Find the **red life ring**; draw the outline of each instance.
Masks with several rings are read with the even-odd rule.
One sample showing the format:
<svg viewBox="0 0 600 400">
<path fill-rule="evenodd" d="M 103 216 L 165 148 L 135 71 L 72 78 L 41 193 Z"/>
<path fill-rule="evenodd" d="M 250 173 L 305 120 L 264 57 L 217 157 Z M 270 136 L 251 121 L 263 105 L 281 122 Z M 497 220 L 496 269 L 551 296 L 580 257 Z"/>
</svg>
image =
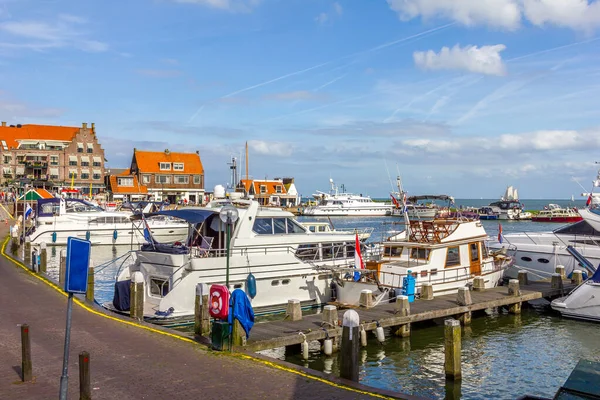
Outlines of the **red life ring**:
<svg viewBox="0 0 600 400">
<path fill-rule="evenodd" d="M 212 317 L 216 319 L 225 319 L 228 317 L 229 305 L 229 292 L 228 288 L 224 285 L 211 285 L 210 289 L 209 304 L 209 312 Z"/>
</svg>

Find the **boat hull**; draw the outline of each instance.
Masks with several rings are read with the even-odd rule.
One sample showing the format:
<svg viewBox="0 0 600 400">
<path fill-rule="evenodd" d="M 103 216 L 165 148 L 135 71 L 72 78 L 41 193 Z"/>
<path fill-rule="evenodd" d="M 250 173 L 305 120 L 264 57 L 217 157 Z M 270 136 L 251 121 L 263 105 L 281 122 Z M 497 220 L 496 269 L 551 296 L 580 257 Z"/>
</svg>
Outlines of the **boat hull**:
<svg viewBox="0 0 600 400">
<path fill-rule="evenodd" d="M 535 216 L 531 218 L 532 223 L 533 222 L 562 223 L 572 223 L 581 221 L 584 219 L 580 216 L 550 217 L 537 217 Z"/>
<path fill-rule="evenodd" d="M 569 296 L 552 301 L 551 305 L 552 309 L 561 313 L 565 317 L 600 322 L 600 283 L 596 283 L 589 280 L 576 288 Z"/>
</svg>

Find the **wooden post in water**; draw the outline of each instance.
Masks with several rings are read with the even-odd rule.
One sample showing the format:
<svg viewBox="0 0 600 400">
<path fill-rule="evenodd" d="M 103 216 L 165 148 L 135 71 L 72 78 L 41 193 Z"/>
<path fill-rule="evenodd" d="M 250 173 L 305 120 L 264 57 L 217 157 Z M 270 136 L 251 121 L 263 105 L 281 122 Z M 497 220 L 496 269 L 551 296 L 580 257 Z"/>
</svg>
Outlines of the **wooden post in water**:
<svg viewBox="0 0 600 400">
<path fill-rule="evenodd" d="M 473 290 L 476 291 L 481 291 L 485 290 L 485 281 L 483 277 L 479 276 L 478 276 L 474 278 L 473 283 Z"/>
<path fill-rule="evenodd" d="M 87 289 L 86 294 L 85 296 L 87 301 L 93 303 L 95 298 L 95 292 L 94 294 L 95 285 L 94 266 L 92 260 L 89 261 L 88 274 Z"/>
<path fill-rule="evenodd" d="M 359 329 L 360 319 L 358 313 L 353 310 L 349 310 L 344 313 L 342 325 L 342 336 L 340 356 L 340 377 L 346 379 L 358 382 L 359 378 L 359 360 L 360 340 Z"/>
<path fill-rule="evenodd" d="M 410 305 L 408 296 L 401 295 L 396 298 L 395 314 L 402 316 L 410 316 Z M 410 323 L 405 323 L 407 324 L 400 325 L 393 328 L 392 331 L 396 336 L 405 337 L 410 336 Z"/>
<path fill-rule="evenodd" d="M 42 242 L 40 245 L 40 273 L 46 273 L 47 271 L 47 247 L 45 242 Z"/>
<path fill-rule="evenodd" d="M 137 271 L 132 274 L 130 286 L 130 314 L 131 318 L 143 320 L 144 304 L 144 282 L 143 273 Z"/>
<path fill-rule="evenodd" d="M 291 321 L 298 321 L 302 320 L 302 313 L 300 301 L 297 299 L 290 299 L 287 304 L 286 313 L 286 318 L 287 318 Z"/>
<path fill-rule="evenodd" d="M 88 352 L 83 351 L 79 353 L 79 371 L 80 393 L 79 400 L 91 400 L 91 390 L 90 367 L 90 357 Z"/>
<path fill-rule="evenodd" d="M 433 298 L 433 287 L 431 283 L 430 282 L 426 282 L 422 284 L 421 289 L 421 294 L 420 298 L 423 300 L 432 300 Z"/>
<path fill-rule="evenodd" d="M 520 270 L 518 273 L 518 279 L 520 286 L 524 286 L 528 285 L 528 272 L 525 270 Z"/>
<path fill-rule="evenodd" d="M 468 306 L 472 305 L 472 301 L 469 287 L 459 287 L 458 290 L 457 301 L 458 305 L 463 306 Z M 470 325 L 471 321 L 471 311 L 464 312 L 459 318 L 460 322 L 464 325 Z"/>
<path fill-rule="evenodd" d="M 28 324 L 22 324 L 21 327 L 22 356 L 22 366 L 21 364 L 22 380 L 23 382 L 32 381 L 32 370 L 31 349 L 29 333 L 29 328 Z"/>
<path fill-rule="evenodd" d="M 444 321 L 445 331 L 445 374 L 447 379 L 460 380 L 462 376 L 461 365 L 461 330 L 460 321 L 453 319 L 448 319 Z"/>
<path fill-rule="evenodd" d="M 334 328 L 338 326 L 338 316 L 337 307 L 333 305 L 327 305 L 323 307 L 322 321 L 321 325 L 328 329 Z"/>
<path fill-rule="evenodd" d="M 571 282 L 578 285 L 582 283 L 583 281 L 583 274 L 581 270 L 574 270 L 572 274 Z"/>
<path fill-rule="evenodd" d="M 61 249 L 60 251 L 59 276 L 59 285 L 62 287 L 60 288 L 64 287 L 65 281 L 66 261 L 66 249 Z"/>
<path fill-rule="evenodd" d="M 562 265 L 557 265 L 555 268 L 555 272 L 560 274 L 561 275 L 561 279 L 566 279 L 566 274 L 565 267 Z"/>
<path fill-rule="evenodd" d="M 561 277 L 560 273 L 554 273 L 553 275 L 552 273 L 551 283 L 551 287 L 552 289 L 556 289 L 563 290 L 563 286 L 562 275 Z"/>
<path fill-rule="evenodd" d="M 31 244 L 31 243 L 28 236 L 25 240 L 24 247 L 24 263 L 29 269 L 33 269 L 32 263 Z"/>
<path fill-rule="evenodd" d="M 519 280 L 517 279 L 510 279 L 509 282 L 508 288 L 508 292 L 509 296 L 517 297 L 521 295 L 520 291 Z M 521 312 L 521 302 L 516 302 L 518 303 L 510 304 L 509 307 L 509 313 L 514 314 L 520 314 Z"/>
<path fill-rule="evenodd" d="M 208 293 L 209 291 L 208 285 L 203 283 L 198 283 L 196 286 L 195 309 L 195 317 L 194 332 L 199 335 L 204 337 L 208 337 L 210 333 L 210 320 L 208 299 L 209 295 Z"/>
<path fill-rule="evenodd" d="M 373 301 L 372 290 L 367 289 L 363 289 L 360 294 L 359 305 L 360 307 L 371 308 L 373 307 Z"/>
</svg>

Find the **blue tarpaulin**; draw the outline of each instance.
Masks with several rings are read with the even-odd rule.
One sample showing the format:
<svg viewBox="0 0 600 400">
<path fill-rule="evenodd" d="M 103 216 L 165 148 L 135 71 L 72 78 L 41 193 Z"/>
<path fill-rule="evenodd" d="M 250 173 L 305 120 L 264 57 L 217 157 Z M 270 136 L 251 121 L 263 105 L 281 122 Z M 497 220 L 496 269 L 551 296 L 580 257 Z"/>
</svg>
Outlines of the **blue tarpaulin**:
<svg viewBox="0 0 600 400">
<path fill-rule="evenodd" d="M 246 332 L 246 338 L 248 338 L 250 331 L 254 324 L 254 314 L 252 306 L 244 290 L 236 289 L 231 293 L 230 304 L 230 312 L 228 318 L 229 324 L 233 324 L 233 318 L 238 320 Z"/>
</svg>

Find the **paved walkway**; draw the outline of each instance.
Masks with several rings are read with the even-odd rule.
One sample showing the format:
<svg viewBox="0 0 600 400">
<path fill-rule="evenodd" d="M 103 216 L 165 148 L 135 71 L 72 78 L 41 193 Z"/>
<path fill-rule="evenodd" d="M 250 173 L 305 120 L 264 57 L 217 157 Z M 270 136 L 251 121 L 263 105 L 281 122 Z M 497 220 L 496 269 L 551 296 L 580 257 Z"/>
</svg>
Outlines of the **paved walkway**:
<svg viewBox="0 0 600 400">
<path fill-rule="evenodd" d="M 79 398 L 78 353 L 87 350 L 90 354 L 92 393 L 94 399 L 250 399 L 316 399 L 386 398 L 383 396 L 366 393 L 364 387 L 349 388 L 322 380 L 276 368 L 243 357 L 229 356 L 205 350 L 202 346 L 111 320 L 74 305 L 69 365 L 69 399 Z M 66 308 L 66 297 L 36 277 L 29 274 L 5 258 L 0 256 L 0 399 L 42 399 L 57 398 L 62 365 Z M 30 329 L 34 383 L 20 383 L 21 348 L 19 324 L 29 323 Z M 8 228 L 0 226 L 0 238 L 5 236 Z"/>
</svg>

